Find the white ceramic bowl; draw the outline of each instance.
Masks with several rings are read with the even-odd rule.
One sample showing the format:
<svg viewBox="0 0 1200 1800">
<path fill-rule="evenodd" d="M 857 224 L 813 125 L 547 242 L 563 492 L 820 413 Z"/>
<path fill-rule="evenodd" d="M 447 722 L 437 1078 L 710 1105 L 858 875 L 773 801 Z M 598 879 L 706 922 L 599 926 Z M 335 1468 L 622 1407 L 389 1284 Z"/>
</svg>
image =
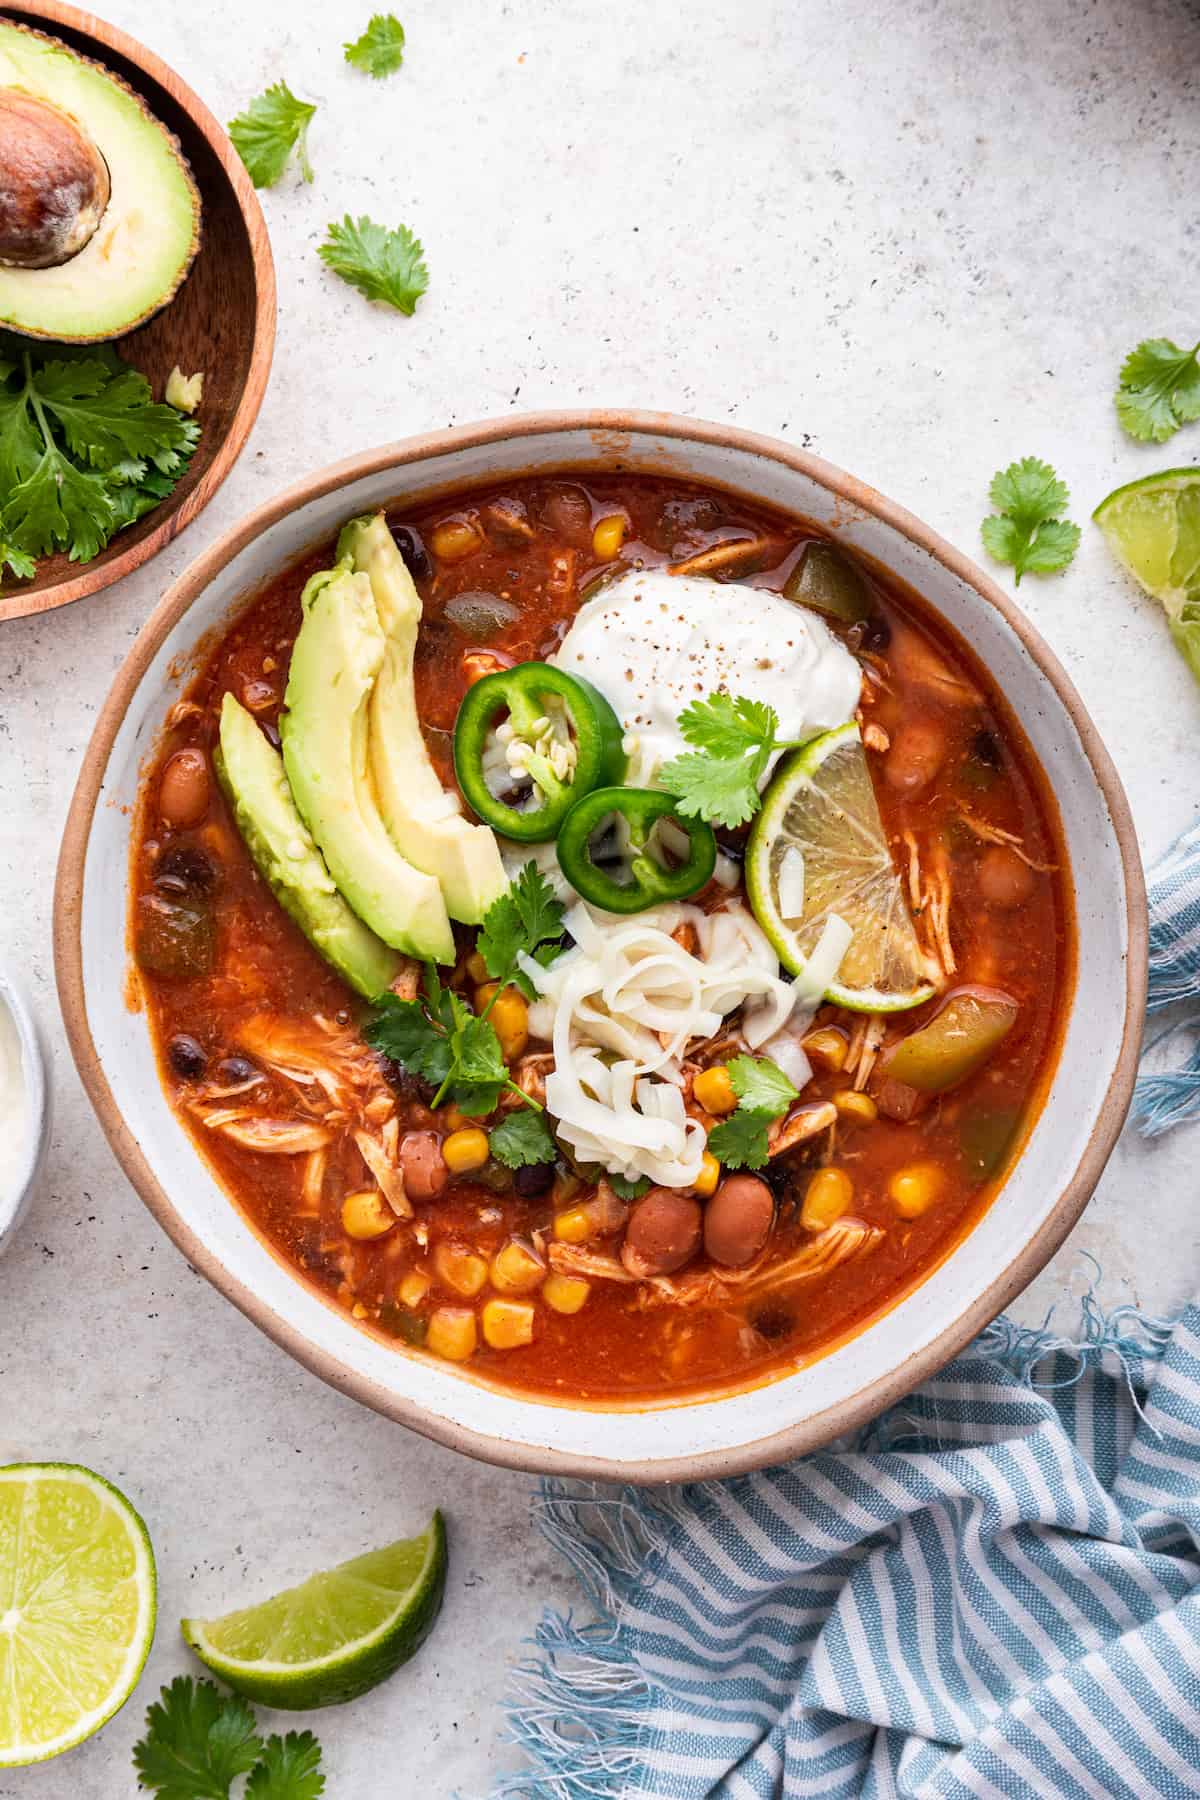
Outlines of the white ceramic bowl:
<svg viewBox="0 0 1200 1800">
<path fill-rule="evenodd" d="M 56 899 L 56 955 L 64 1016 L 83 1078 L 128 1176 L 190 1260 L 281 1345 L 338 1387 L 428 1435 L 497 1464 L 643 1481 L 720 1476 L 813 1448 L 890 1404 L 948 1358 L 1036 1274 L 1078 1217 L 1120 1129 L 1131 1089 L 1145 991 L 1145 891 L 1127 804 L 1110 761 L 1065 674 L 1011 600 L 974 566 L 903 511 L 841 472 L 785 445 L 738 431 L 658 414 L 546 414 L 457 429 L 372 452 L 306 480 L 226 534 L 166 593 L 120 670 L 88 752 L 65 835 Z M 401 496 L 412 501 L 510 472 L 600 467 L 677 473 L 727 486 L 815 521 L 910 584 L 969 641 L 1007 697 L 1051 781 L 1062 816 L 1078 919 L 1078 981 L 1048 1099 L 998 1200 L 940 1267 L 859 1336 L 796 1372 L 737 1395 L 617 1409 L 551 1404 L 502 1392 L 466 1372 L 376 1341 L 289 1270 L 248 1224 L 200 1159 L 163 1096 L 144 1017 L 126 1004 L 127 857 L 139 771 L 192 668 L 198 640 L 226 622 L 253 588 L 306 548 L 331 538 L 345 518 Z"/>
<path fill-rule="evenodd" d="M 6 1173 L 0 1168 L 0 1255 L 13 1240 L 30 1201 L 43 1163 L 50 1125 L 48 1088 L 40 1035 L 32 1012 L 16 982 L 0 969 L 0 1032 L 10 1023 L 20 1068 L 20 1082 L 17 1124 L 19 1149 L 13 1167 Z M 0 1063 L 7 1058 L 7 1046 L 0 1043 Z"/>
</svg>

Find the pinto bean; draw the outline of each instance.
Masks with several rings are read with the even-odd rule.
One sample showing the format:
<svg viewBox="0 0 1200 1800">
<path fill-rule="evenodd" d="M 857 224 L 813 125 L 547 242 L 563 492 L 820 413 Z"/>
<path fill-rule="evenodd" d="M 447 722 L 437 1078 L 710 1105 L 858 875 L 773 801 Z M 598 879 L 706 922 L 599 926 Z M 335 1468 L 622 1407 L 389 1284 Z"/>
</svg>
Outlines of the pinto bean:
<svg viewBox="0 0 1200 1800">
<path fill-rule="evenodd" d="M 447 1184 L 449 1173 L 437 1134 L 425 1131 L 407 1133 L 399 1146 L 399 1157 L 407 1192 L 415 1200 L 429 1199 L 441 1193 Z"/>
<path fill-rule="evenodd" d="M 727 1267 L 741 1267 L 753 1260 L 766 1244 L 774 1220 L 774 1198 L 766 1182 L 751 1175 L 732 1175 L 722 1181 L 705 1209 L 703 1230 L 705 1251 L 712 1261 Z"/>
<path fill-rule="evenodd" d="M 978 867 L 978 882 L 980 893 L 987 904 L 1005 910 L 1015 909 L 1029 900 L 1036 886 L 1036 873 L 1007 845 L 993 845 L 986 850 L 980 859 Z"/>
<path fill-rule="evenodd" d="M 669 1274 L 679 1269 L 693 1257 L 700 1245 L 702 1226 L 701 1208 L 694 1198 L 668 1188 L 656 1187 L 650 1189 L 636 1204 L 632 1210 L 621 1251 L 621 1260 L 627 1271 L 637 1278 Z"/>
<path fill-rule="evenodd" d="M 936 777 L 945 759 L 948 747 L 944 730 L 936 718 L 916 717 L 904 721 L 893 734 L 891 747 L 884 761 L 884 774 L 889 787 L 900 794 L 912 795 L 927 787 Z"/>
<path fill-rule="evenodd" d="M 166 764 L 160 784 L 159 809 L 164 822 L 174 828 L 186 828 L 198 824 L 209 808 L 210 784 L 207 763 L 203 752 L 196 748 L 185 748 L 172 755 Z"/>
<path fill-rule="evenodd" d="M 539 509 L 540 517 L 552 532 L 567 543 L 581 547 L 591 542 L 591 506 L 587 496 L 582 489 L 569 483 L 553 487 L 543 498 Z"/>
</svg>

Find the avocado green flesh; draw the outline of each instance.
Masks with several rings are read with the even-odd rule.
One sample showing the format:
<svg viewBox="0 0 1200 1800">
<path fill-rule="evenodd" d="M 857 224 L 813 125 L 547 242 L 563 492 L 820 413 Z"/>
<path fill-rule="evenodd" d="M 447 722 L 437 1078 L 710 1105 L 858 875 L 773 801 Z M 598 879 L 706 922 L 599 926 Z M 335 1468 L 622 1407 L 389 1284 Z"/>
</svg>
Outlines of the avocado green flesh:
<svg viewBox="0 0 1200 1800">
<path fill-rule="evenodd" d="M 55 40 L 0 20 L 0 88 L 16 86 L 71 113 L 105 158 L 111 181 L 111 196 L 97 229 L 86 246 L 62 266 L 36 269 L 0 267 L 0 325 L 29 336 L 81 342 L 113 338 L 133 329 L 170 300 L 187 273 L 199 244 L 200 196 L 176 141 L 120 80 Z"/>
<path fill-rule="evenodd" d="M 248 713 L 228 691 L 222 703 L 219 746 L 214 758 L 218 776 L 250 855 L 277 900 L 317 950 L 359 994 L 371 1000 L 387 989 L 398 971 L 401 959 L 358 918 L 338 892 L 317 847 L 297 811 L 289 789 L 282 759 Z"/>
<path fill-rule="evenodd" d="M 441 962 L 454 961 L 453 936 L 439 881 L 414 867 L 395 847 L 380 813 L 371 778 L 369 747 L 369 705 L 387 650 L 368 576 L 340 567 L 312 577 L 302 595 L 303 621 L 294 645 L 281 727 L 284 763 L 295 804 L 323 854 L 332 879 L 353 911 L 387 944 L 412 955 Z"/>
<path fill-rule="evenodd" d="M 508 884 L 495 836 L 487 826 L 470 824 L 457 810 L 457 799 L 443 788 L 430 759 L 421 730 L 414 689 L 413 663 L 421 612 L 421 600 L 382 513 L 349 522 L 339 538 L 338 558 L 368 576 L 387 647 L 370 703 L 369 752 L 380 813 L 397 848 L 415 867 L 438 879 L 451 917 L 476 925 Z"/>
</svg>

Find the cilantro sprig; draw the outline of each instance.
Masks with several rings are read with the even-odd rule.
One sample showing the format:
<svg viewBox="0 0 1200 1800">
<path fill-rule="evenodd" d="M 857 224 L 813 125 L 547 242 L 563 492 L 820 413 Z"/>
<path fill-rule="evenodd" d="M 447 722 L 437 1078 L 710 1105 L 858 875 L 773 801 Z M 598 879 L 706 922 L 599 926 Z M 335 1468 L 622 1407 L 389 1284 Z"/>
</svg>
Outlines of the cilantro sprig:
<svg viewBox="0 0 1200 1800">
<path fill-rule="evenodd" d="M 139 1788 L 157 1794 L 160 1800 L 229 1800 L 234 1782 L 247 1775 L 242 1800 L 319 1800 L 325 1789 L 320 1746 L 311 1732 L 292 1733 L 261 1738 L 252 1708 L 241 1698 L 221 1692 L 213 1682 L 180 1676 L 162 1689 L 160 1699 L 147 1709 L 145 1735 L 135 1746 L 133 1755 Z"/>
<path fill-rule="evenodd" d="M 732 828 L 742 824 L 752 817 L 762 802 L 758 787 L 774 752 L 797 747 L 801 740 L 780 740 L 778 714 L 768 703 L 716 691 L 703 700 L 693 702 L 679 715 L 678 726 L 685 740 L 696 748 L 667 762 L 659 772 L 659 782 L 678 800 L 680 814 Z"/>
<path fill-rule="evenodd" d="M 505 1090 L 518 1094 L 525 1105 L 540 1113 L 541 1107 L 511 1080 L 498 1037 L 488 1015 L 505 985 L 516 985 L 529 995 L 533 990 L 517 964 L 522 953 L 546 962 L 556 955 L 563 928 L 563 908 L 532 862 L 486 912 L 476 945 L 498 987 L 482 1014 L 476 1015 L 457 992 L 442 985 L 434 965 L 426 964 L 420 1000 L 403 1000 L 392 994 L 380 995 L 363 1034 L 373 1047 L 434 1087 L 433 1107 L 449 1101 L 467 1115 L 479 1117 L 493 1112 Z"/>
<path fill-rule="evenodd" d="M 333 272 L 370 300 L 388 305 L 411 317 L 420 298 L 427 291 L 429 280 L 422 243 L 403 223 L 390 231 L 364 215 L 356 220 L 346 213 L 341 223 L 330 222 L 325 242 L 318 246 L 318 255 Z"/>
<path fill-rule="evenodd" d="M 763 1168 L 769 1159 L 769 1127 L 798 1098 L 798 1091 L 783 1071 L 770 1059 L 740 1055 L 725 1065 L 738 1101 L 738 1108 L 709 1133 L 708 1148 L 725 1167 Z"/>
<path fill-rule="evenodd" d="M 343 47 L 346 62 L 376 79 L 382 79 L 396 72 L 402 66 L 405 38 L 403 26 L 395 16 L 390 14 L 373 14 L 366 29 L 357 40 L 345 43 Z"/>
<path fill-rule="evenodd" d="M 984 546 L 993 558 L 1014 568 L 1016 586 L 1025 573 L 1050 574 L 1065 568 L 1075 555 L 1080 539 L 1080 527 L 1060 517 L 1069 505 L 1069 490 L 1047 463 L 1028 456 L 994 475 L 988 492 L 997 513 L 984 519 L 981 529 Z"/>
<path fill-rule="evenodd" d="M 557 1144 L 541 1112 L 521 1109 L 509 1113 L 489 1134 L 490 1153 L 495 1160 L 511 1169 L 552 1163 L 557 1155 Z"/>
<path fill-rule="evenodd" d="M 1120 422 L 1128 434 L 1139 441 L 1164 443 L 1184 424 L 1200 419 L 1200 343 L 1186 351 L 1167 338 L 1144 339 L 1127 357 L 1121 369 L 1114 401 Z"/>
<path fill-rule="evenodd" d="M 281 79 L 256 97 L 228 125 L 229 134 L 255 186 L 259 188 L 275 186 L 283 176 L 294 150 L 303 181 L 311 183 L 314 177 L 307 149 L 307 132 L 317 109 L 317 104 L 302 102 Z"/>
<path fill-rule="evenodd" d="M 201 432 L 199 425 L 173 406 L 154 401 L 148 380 L 101 345 L 78 355 L 59 347 L 44 352 L 0 335 L 0 567 L 23 579 L 34 575 L 36 559 L 62 550 L 78 563 L 92 560 L 118 531 L 157 505 L 181 479 Z"/>
</svg>

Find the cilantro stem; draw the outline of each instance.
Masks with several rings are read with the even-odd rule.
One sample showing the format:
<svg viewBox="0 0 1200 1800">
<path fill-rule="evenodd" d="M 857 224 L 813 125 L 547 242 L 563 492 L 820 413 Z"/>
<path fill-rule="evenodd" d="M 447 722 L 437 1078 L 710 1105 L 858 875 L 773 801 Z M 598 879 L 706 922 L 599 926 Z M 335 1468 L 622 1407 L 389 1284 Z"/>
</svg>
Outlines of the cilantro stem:
<svg viewBox="0 0 1200 1800">
<path fill-rule="evenodd" d="M 44 441 L 44 449 L 48 452 L 56 448 L 42 404 L 34 383 L 30 355 L 26 350 L 22 356 L 25 379 L 24 397 L 31 405 Z"/>
<path fill-rule="evenodd" d="M 544 1112 L 544 1107 L 509 1078 L 505 1084 L 507 1089 L 519 1095 L 526 1106 L 540 1113 Z"/>
</svg>

